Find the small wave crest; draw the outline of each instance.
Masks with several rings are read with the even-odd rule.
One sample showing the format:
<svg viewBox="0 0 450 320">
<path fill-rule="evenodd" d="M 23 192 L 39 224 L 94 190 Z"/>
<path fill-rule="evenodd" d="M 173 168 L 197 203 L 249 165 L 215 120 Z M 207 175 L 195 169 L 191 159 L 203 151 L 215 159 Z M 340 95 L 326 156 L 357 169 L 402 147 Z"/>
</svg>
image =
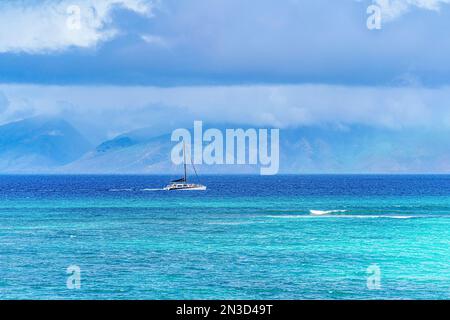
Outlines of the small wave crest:
<svg viewBox="0 0 450 320">
<path fill-rule="evenodd" d="M 361 219 L 379 219 L 377 218 L 384 219 L 410 219 L 415 218 L 415 216 L 385 215 L 322 215 L 322 218 L 345 218 L 350 219 L 348 218 Z M 321 216 L 307 215 L 269 215 L 271 216 L 266 216 L 267 218 L 290 219 L 306 219 L 310 218 L 311 219 L 316 218 Z"/>
<path fill-rule="evenodd" d="M 346 210 L 330 210 L 326 211 L 316 210 L 310 210 L 310 214 L 313 215 L 319 216 L 322 215 L 326 215 L 334 213 L 344 213 L 348 211 Z"/>
</svg>

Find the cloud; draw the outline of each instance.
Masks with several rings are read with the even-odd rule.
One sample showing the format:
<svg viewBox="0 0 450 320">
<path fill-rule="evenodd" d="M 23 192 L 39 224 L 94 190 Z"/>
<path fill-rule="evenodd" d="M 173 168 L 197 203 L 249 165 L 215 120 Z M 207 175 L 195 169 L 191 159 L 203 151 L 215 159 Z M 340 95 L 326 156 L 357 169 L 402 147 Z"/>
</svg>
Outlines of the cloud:
<svg viewBox="0 0 450 320">
<path fill-rule="evenodd" d="M 194 120 L 203 120 L 206 125 L 230 123 L 234 125 L 249 125 L 257 127 L 272 126 L 283 128 L 301 126 L 330 126 L 344 130 L 347 126 L 362 125 L 400 130 L 413 127 L 422 127 L 430 130 L 441 129 L 450 129 L 450 110 L 446 102 L 450 100 L 450 87 L 434 88 L 403 87 L 399 88 L 375 87 L 357 87 L 314 85 L 246 86 L 214 86 L 162 88 L 154 87 L 127 87 L 105 86 L 101 87 L 61 86 L 0 85 L 0 89 L 5 95 L 9 102 L 8 112 L 0 117 L 2 123 L 40 114 L 45 115 L 58 115 L 75 122 L 78 127 L 83 127 L 98 141 L 120 133 L 144 127 L 152 127 L 162 133 L 177 127 L 191 126 Z"/>
<path fill-rule="evenodd" d="M 34 54 L 39 53 L 58 52 L 63 51 L 71 47 L 79 47 L 86 48 L 95 46 L 99 43 L 112 39 L 120 32 L 112 26 L 111 15 L 115 8 L 127 9 L 138 14 L 150 16 L 152 11 L 152 4 L 146 0 L 59 0 L 55 1 L 51 0 L 40 1 L 28 0 L 20 1 L 0 1 L 0 53 L 18 53 L 22 52 Z"/>
<path fill-rule="evenodd" d="M 25 6 L 23 1 L 10 1 L 8 5 L 0 0 L 0 53 L 0 82 L 69 85 L 101 84 L 175 86 L 181 85 L 236 84 L 313 83 L 355 85 L 386 85 L 409 79 L 427 86 L 450 85 L 450 44 L 445 33 L 450 27 L 450 9 L 443 1 L 423 2 L 419 1 L 343 0 L 336 1 L 324 0 L 255 0 L 251 1 L 233 0 L 209 0 L 206 6 L 204 0 L 181 1 L 177 0 L 83 0 L 25 1 L 34 4 Z M 372 3 L 379 3 L 390 16 L 396 17 L 413 8 L 424 8 L 429 10 L 416 10 L 406 19 L 400 19 L 376 32 L 368 30 L 366 24 L 366 7 Z M 79 3 L 87 21 L 80 30 L 67 29 L 67 4 Z M 85 50 L 65 50 L 71 47 L 94 47 L 87 55 Z M 38 55 L 17 54 L 13 52 L 39 53 Z M 92 6 L 96 8 L 96 14 L 90 16 Z M 136 14 L 113 8 L 126 8 Z M 440 9 L 439 15 L 428 12 Z"/>
<path fill-rule="evenodd" d="M 439 11 L 441 7 L 441 5 L 450 3 L 450 0 L 373 0 L 374 4 L 378 5 L 381 9 L 383 18 L 386 22 L 387 21 L 393 20 L 401 16 L 407 12 L 412 8 L 417 8 L 421 9 Z"/>
</svg>

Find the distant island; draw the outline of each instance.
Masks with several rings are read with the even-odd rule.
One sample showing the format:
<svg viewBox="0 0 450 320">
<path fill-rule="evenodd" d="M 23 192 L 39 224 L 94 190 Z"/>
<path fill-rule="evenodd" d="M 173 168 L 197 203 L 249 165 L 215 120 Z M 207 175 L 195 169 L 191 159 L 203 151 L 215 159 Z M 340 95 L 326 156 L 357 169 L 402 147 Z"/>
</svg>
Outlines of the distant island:
<svg viewBox="0 0 450 320">
<path fill-rule="evenodd" d="M 179 173 L 180 168 L 170 162 L 170 152 L 173 145 L 170 138 L 172 128 L 168 128 L 166 134 L 155 134 L 149 127 L 124 133 L 96 145 L 90 141 L 89 136 L 77 129 L 63 118 L 42 116 L 17 121 L 0 126 L 0 174 L 33 174 L 37 173 L 64 174 L 174 174 Z M 281 129 L 280 134 L 280 173 L 289 174 L 322 173 L 445 173 L 450 172 L 450 161 L 448 153 L 450 143 L 445 134 L 429 136 L 425 129 L 405 129 L 399 130 L 357 125 L 343 128 L 320 126 L 309 126 Z M 199 167 L 203 174 L 259 174 L 259 167 L 252 165 L 204 165 Z M 223 124 L 222 127 L 242 127 L 238 125 Z"/>
</svg>

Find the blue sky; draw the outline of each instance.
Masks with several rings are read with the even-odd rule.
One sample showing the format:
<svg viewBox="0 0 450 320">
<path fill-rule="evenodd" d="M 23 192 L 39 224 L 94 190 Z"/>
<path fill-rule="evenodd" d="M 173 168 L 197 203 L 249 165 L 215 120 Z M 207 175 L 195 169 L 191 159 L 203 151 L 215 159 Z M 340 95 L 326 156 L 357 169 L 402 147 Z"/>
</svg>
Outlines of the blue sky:
<svg viewBox="0 0 450 320">
<path fill-rule="evenodd" d="M 0 122 L 4 123 L 39 114 L 56 114 L 64 116 L 90 132 L 95 142 L 142 126 L 179 125 L 195 119 L 287 127 L 291 126 L 332 124 L 338 126 L 358 124 L 400 129 L 407 126 L 450 128 L 450 111 L 447 105 L 450 95 L 450 0 L 255 0 L 251 1 L 233 0 L 49 0 L 1 1 L 0 9 Z M 366 9 L 373 3 L 382 9 L 382 29 L 368 31 Z M 77 4 L 81 10 L 81 28 L 74 30 L 67 27 L 68 7 Z"/>
</svg>

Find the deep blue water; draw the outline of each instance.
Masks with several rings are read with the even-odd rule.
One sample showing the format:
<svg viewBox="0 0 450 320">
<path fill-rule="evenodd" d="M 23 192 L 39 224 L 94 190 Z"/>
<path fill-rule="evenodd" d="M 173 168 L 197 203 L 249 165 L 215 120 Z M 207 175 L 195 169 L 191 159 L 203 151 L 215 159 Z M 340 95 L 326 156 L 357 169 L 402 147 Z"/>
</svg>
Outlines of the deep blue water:
<svg viewBox="0 0 450 320">
<path fill-rule="evenodd" d="M 375 299 L 450 299 L 450 176 L 320 176 L 205 176 L 201 181 L 209 187 L 207 192 L 168 192 L 160 190 L 171 178 L 162 176 L 0 176 L 0 298 L 7 299 Z M 81 289 L 67 289 L 67 268 L 71 265 L 79 266 L 81 271 Z M 367 286 L 367 268 L 375 264 L 381 269 L 380 289 L 371 291 Z M 313 216 L 309 210 L 329 212 L 322 216 Z"/>
</svg>

